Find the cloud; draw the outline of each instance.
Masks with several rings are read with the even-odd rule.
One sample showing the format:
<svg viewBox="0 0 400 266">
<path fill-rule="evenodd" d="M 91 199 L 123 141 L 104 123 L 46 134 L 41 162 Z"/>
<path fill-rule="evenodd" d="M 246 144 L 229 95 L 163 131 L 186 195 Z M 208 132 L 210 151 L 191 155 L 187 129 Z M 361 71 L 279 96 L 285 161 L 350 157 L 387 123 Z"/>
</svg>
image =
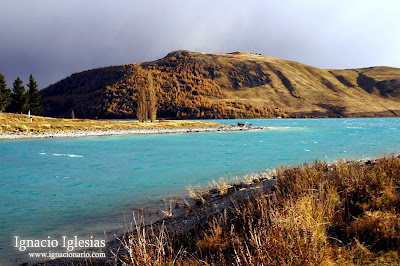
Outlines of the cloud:
<svg viewBox="0 0 400 266">
<path fill-rule="evenodd" d="M 264 55 L 297 61 L 314 66 L 326 68 L 346 68 L 385 65 L 400 67 L 400 56 L 397 50 L 400 44 L 400 39 L 397 27 L 400 23 L 400 18 L 395 13 L 400 6 L 396 1 L 369 1 L 356 0 L 351 2 L 343 0 L 329 1 L 306 0 L 302 1 L 222 1 L 144 0 L 131 1 L 125 0 L 108 1 L 104 0 L 80 1 L 76 0 L 64 1 L 41 0 L 29 1 L 16 0 L 1 4 L 0 13 L 0 72 L 4 74 L 10 87 L 18 75 L 26 81 L 31 73 L 35 76 L 41 89 L 75 72 L 97 67 L 155 60 L 174 50 L 184 49 L 202 52 L 227 52 L 239 50 L 260 53 Z"/>
</svg>

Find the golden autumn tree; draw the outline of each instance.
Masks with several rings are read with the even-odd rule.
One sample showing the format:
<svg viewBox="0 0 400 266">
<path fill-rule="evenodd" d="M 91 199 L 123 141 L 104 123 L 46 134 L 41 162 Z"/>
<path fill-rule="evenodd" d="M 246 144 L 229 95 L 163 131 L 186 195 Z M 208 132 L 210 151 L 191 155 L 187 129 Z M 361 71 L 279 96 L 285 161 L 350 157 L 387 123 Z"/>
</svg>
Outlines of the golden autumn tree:
<svg viewBox="0 0 400 266">
<path fill-rule="evenodd" d="M 137 93 L 137 106 L 136 115 L 140 123 L 141 122 L 146 122 L 148 119 L 148 106 L 146 98 L 146 92 L 145 83 L 143 79 L 144 78 L 139 77 L 137 80 L 137 86 L 138 84 Z M 138 70 L 138 74 L 141 74 L 143 71 L 140 67 Z"/>
<path fill-rule="evenodd" d="M 148 107 L 149 115 L 151 122 L 155 122 L 157 114 L 157 99 L 154 84 L 151 72 L 149 72 L 148 75 Z"/>
</svg>

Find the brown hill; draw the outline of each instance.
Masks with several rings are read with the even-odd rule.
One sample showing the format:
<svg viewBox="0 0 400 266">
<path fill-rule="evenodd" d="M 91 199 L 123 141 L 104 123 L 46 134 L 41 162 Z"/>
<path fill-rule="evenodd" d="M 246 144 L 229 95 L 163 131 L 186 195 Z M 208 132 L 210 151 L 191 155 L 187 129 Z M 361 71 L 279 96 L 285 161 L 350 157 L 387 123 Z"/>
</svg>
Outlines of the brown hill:
<svg viewBox="0 0 400 266">
<path fill-rule="evenodd" d="M 241 52 L 225 54 L 206 54 L 183 51 L 176 51 L 157 61 L 94 69 L 74 74 L 42 90 L 43 114 L 47 116 L 62 117 L 70 117 L 73 109 L 76 117 L 83 118 L 135 118 L 137 90 L 139 86 L 146 86 L 147 75 L 150 71 L 157 85 L 158 109 L 158 117 L 173 118 L 212 118 L 295 117 L 343 117 L 366 116 L 400 116 L 400 68 L 378 67 L 342 70 L 325 70 L 290 61 Z"/>
</svg>

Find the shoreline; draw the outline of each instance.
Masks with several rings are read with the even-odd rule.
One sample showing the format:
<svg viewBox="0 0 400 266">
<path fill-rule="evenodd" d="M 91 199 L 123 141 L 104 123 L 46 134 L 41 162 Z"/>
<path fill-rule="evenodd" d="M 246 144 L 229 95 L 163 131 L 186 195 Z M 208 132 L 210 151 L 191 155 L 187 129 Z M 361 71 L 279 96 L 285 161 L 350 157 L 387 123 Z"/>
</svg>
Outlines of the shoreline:
<svg viewBox="0 0 400 266">
<path fill-rule="evenodd" d="M 147 230 L 152 227 L 167 227 L 172 230 L 187 232 L 195 230 L 199 224 L 204 225 L 210 222 L 210 217 L 215 217 L 226 210 L 231 211 L 235 208 L 235 202 L 243 201 L 258 192 L 270 193 L 272 187 L 278 184 L 273 171 L 269 172 L 262 171 L 245 175 L 240 179 L 216 184 L 199 188 L 194 190 L 192 195 L 185 193 L 174 195 L 168 198 L 169 206 L 166 205 L 166 201 L 155 203 L 143 208 L 138 208 L 131 213 L 127 214 L 125 224 L 121 224 L 119 227 L 111 228 L 102 232 L 96 232 L 94 235 L 106 237 L 106 246 L 103 248 L 90 248 L 77 250 L 77 252 L 104 252 L 107 258 L 92 258 L 91 261 L 94 265 L 115 265 L 114 263 L 119 256 L 128 254 L 123 244 L 132 232 L 136 235 L 138 227 Z M 84 258 L 64 258 L 62 257 L 44 262 L 38 261 L 18 261 L 19 265 L 34 266 L 50 266 L 76 264 L 84 264 L 88 261 Z M 134 219 L 132 215 L 136 215 Z"/>
<path fill-rule="evenodd" d="M 291 165 L 293 166 L 286 166 L 279 170 L 275 169 L 266 173 L 265 171 L 244 176 L 238 180 L 232 180 L 232 182 L 215 184 L 211 187 L 205 187 L 195 191 L 193 195 L 189 195 L 172 198 L 169 208 L 162 208 L 162 204 L 148 208 L 139 209 L 135 214 L 139 228 L 133 224 L 133 228 L 116 228 L 105 232 L 107 242 L 105 248 L 97 251 L 106 253 L 106 258 L 91 259 L 90 262 L 96 265 L 113 265 L 117 260 L 116 256 L 121 256 L 128 255 L 127 251 L 124 246 L 125 241 L 131 237 L 137 237 L 137 229 L 144 230 L 150 230 L 153 228 L 160 228 L 169 232 L 180 232 L 180 234 L 190 233 L 190 235 L 197 238 L 202 236 L 201 230 L 207 230 L 207 226 L 216 221 L 214 217 L 222 217 L 231 216 L 237 209 L 238 203 L 243 203 L 261 194 L 268 198 L 273 198 L 278 189 L 278 185 L 282 171 L 294 171 L 300 168 L 314 166 Z M 388 157 L 383 157 L 359 160 L 359 159 L 339 161 L 333 163 L 319 162 L 325 164 L 324 172 L 331 172 L 342 163 L 342 165 L 353 165 L 370 169 L 380 161 L 386 158 L 390 160 L 400 160 L 400 155 L 393 154 L 391 159 Z M 53 265 L 86 264 L 87 260 L 83 258 L 59 258 L 45 262 L 35 261 L 31 261 L 27 262 L 19 261 L 19 265 L 32 265 L 36 266 Z M 127 216 L 127 221 L 128 225 L 133 222 L 132 217 Z M 147 218 L 158 216 L 158 219 L 150 221 Z M 85 249 L 80 251 L 88 251 L 86 252 L 96 251 L 96 249 Z"/>
<path fill-rule="evenodd" d="M 268 130 L 268 127 L 239 126 L 235 125 L 221 125 L 219 126 L 209 126 L 169 128 L 149 128 L 127 129 L 105 129 L 83 130 L 63 130 L 53 131 L 31 132 L 20 132 L 16 131 L 6 132 L 0 132 L 0 140 L 30 139 L 57 138 L 70 138 L 79 137 L 102 136 L 138 135 L 159 134 L 184 133 L 215 132 L 233 132 L 238 131 L 261 130 Z"/>
<path fill-rule="evenodd" d="M 169 208 L 163 210 L 159 207 L 158 211 L 147 209 L 142 209 L 140 213 L 135 212 L 135 216 L 137 220 L 130 220 L 130 222 L 136 221 L 131 228 L 120 228 L 120 230 L 108 231 L 107 236 L 114 234 L 114 239 L 108 239 L 105 248 L 99 251 L 106 253 L 106 258 L 100 259 L 93 259 L 90 261 L 96 265 L 113 265 L 122 256 L 129 256 L 127 249 L 131 245 L 137 242 L 129 242 L 128 239 L 138 239 L 142 237 L 143 232 L 152 232 L 153 228 L 157 228 L 164 232 L 178 232 L 177 235 L 181 235 L 190 236 L 194 239 L 201 239 L 211 230 L 209 226 L 217 223 L 221 226 L 225 223 L 220 220 L 216 220 L 216 217 L 223 218 L 229 223 L 241 204 L 257 204 L 255 199 L 267 198 L 271 199 L 270 204 L 272 204 L 281 190 L 279 186 L 287 186 L 291 187 L 295 186 L 288 183 L 282 183 L 282 173 L 289 173 L 305 167 L 317 169 L 321 170 L 318 164 L 322 164 L 324 173 L 338 172 L 335 167 L 345 167 L 351 165 L 372 171 L 373 167 L 381 161 L 388 160 L 400 160 L 400 155 L 394 155 L 391 157 L 383 157 L 370 159 L 337 161 L 334 163 L 327 163 L 323 161 L 309 166 L 302 165 L 288 166 L 280 170 L 274 170 L 268 173 L 264 172 L 252 175 L 247 178 L 235 181 L 229 184 L 224 183 L 216 184 L 212 187 L 202 189 L 187 197 L 175 198 Z M 81 264 L 87 263 L 86 259 L 78 258 L 73 259 L 65 258 L 59 258 L 51 261 L 28 264 L 25 265 L 41 266 L 46 265 L 66 265 L 70 263 Z M 159 219 L 154 220 L 149 223 L 143 223 L 151 216 L 159 212 L 163 214 Z M 307 229 L 311 231 L 313 227 L 307 228 L 300 227 L 300 233 Z M 145 238 L 145 243 L 150 244 L 150 238 Z"/>
</svg>

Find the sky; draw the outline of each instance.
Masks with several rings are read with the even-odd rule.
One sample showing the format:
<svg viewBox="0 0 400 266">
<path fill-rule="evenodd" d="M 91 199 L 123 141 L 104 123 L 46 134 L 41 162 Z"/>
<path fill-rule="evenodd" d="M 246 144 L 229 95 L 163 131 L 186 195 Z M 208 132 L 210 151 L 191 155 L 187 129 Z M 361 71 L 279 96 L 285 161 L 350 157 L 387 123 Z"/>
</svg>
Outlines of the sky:
<svg viewBox="0 0 400 266">
<path fill-rule="evenodd" d="M 18 76 L 27 84 L 30 73 L 35 77 L 40 90 L 74 73 L 93 68 L 156 60 L 165 56 L 171 51 L 182 50 L 210 53 L 224 53 L 236 51 L 250 52 L 290 60 L 317 67 L 335 69 L 381 66 L 400 67 L 400 0 L 272 0 L 241 0 L 112 0 L 0 0 L 0 72 L 5 76 L 9 89 Z"/>
</svg>

